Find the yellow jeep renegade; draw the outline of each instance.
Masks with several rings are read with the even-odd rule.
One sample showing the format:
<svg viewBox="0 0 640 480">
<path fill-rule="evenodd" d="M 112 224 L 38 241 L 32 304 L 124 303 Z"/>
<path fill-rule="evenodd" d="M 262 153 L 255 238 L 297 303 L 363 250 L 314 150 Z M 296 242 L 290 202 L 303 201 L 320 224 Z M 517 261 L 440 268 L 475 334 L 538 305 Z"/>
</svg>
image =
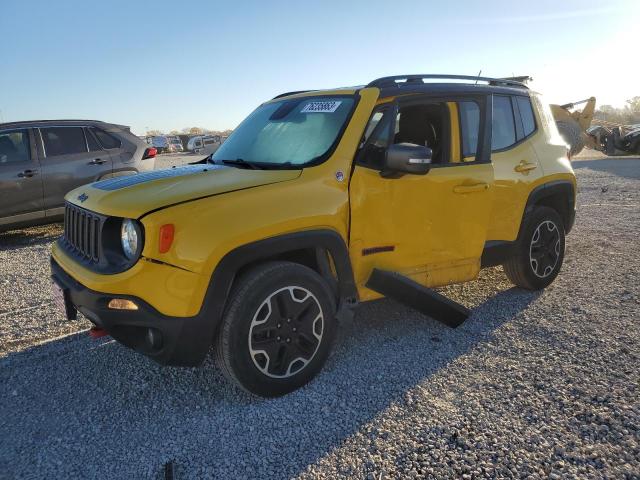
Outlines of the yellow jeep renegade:
<svg viewBox="0 0 640 480">
<path fill-rule="evenodd" d="M 282 395 L 308 382 L 323 367 L 336 331 L 336 319 L 346 317 L 358 303 L 388 295 L 415 304 L 432 287 L 473 280 L 482 267 L 502 264 L 508 277 L 518 286 L 534 290 L 548 286 L 560 272 L 566 237 L 574 221 L 576 183 L 564 143 L 560 139 L 548 106 L 524 85 L 512 80 L 456 76 L 413 75 L 381 78 L 363 87 L 286 93 L 266 102 L 249 115 L 216 152 L 197 164 L 100 181 L 67 194 L 64 235 L 53 247 L 52 274 L 56 300 L 71 318 L 78 311 L 118 341 L 164 364 L 192 366 L 200 364 L 213 344 L 218 363 L 227 376 L 248 391 L 265 396 Z"/>
</svg>

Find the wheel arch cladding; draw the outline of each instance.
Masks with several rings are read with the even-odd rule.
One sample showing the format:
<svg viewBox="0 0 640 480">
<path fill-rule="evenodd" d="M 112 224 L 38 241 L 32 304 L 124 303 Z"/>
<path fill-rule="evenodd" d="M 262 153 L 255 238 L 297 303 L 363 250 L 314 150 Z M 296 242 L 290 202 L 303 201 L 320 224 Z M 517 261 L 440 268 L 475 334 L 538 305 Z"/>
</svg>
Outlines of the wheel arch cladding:
<svg viewBox="0 0 640 480">
<path fill-rule="evenodd" d="M 553 209 L 558 212 L 563 222 L 566 235 L 570 232 L 573 226 L 575 219 L 575 188 L 572 182 L 565 180 L 560 180 L 542 184 L 533 189 L 529 196 L 525 210 L 525 215 L 531 212 L 537 206 L 546 206 Z"/>
<path fill-rule="evenodd" d="M 217 265 L 211 277 L 203 305 L 212 329 L 210 338 L 214 338 L 217 333 L 231 289 L 236 279 L 242 272 L 259 263 L 270 260 L 293 260 L 298 259 L 297 263 L 310 266 L 307 261 L 318 261 L 316 272 L 323 274 L 323 269 L 316 257 L 311 254 L 323 250 L 329 253 L 334 264 L 337 276 L 338 309 L 351 307 L 357 303 L 358 296 L 347 247 L 341 236 L 333 230 L 324 229 L 298 232 L 276 236 L 243 245 L 227 253 Z"/>
</svg>

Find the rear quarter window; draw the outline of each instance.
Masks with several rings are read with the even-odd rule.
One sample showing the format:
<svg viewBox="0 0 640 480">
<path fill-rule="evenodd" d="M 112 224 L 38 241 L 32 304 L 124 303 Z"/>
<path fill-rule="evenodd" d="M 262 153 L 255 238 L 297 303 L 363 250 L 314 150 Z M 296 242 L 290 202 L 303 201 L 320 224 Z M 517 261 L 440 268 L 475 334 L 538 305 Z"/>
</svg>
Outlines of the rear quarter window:
<svg viewBox="0 0 640 480">
<path fill-rule="evenodd" d="M 95 127 L 91 129 L 97 138 L 99 142 L 103 148 L 108 149 L 119 148 L 121 145 L 121 141 L 113 135 Z"/>
<path fill-rule="evenodd" d="M 536 126 L 533 112 L 530 99 L 526 97 L 522 97 L 518 96 L 516 100 L 522 123 L 524 137 L 526 137 L 535 131 Z"/>
</svg>

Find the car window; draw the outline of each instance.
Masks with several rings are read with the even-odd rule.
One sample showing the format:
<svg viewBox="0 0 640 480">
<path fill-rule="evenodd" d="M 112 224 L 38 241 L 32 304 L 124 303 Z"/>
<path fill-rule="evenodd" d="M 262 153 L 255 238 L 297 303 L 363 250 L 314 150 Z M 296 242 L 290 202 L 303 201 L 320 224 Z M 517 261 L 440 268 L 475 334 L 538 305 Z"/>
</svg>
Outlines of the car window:
<svg viewBox="0 0 640 480">
<path fill-rule="evenodd" d="M 463 101 L 459 103 L 460 126 L 461 132 L 462 150 L 463 158 L 467 161 L 471 161 L 475 160 L 479 135 L 480 117 L 480 112 L 479 105 L 473 101 Z"/>
<path fill-rule="evenodd" d="M 393 144 L 407 143 L 427 147 L 432 150 L 432 164 L 444 164 L 449 162 L 450 144 L 449 127 L 450 123 L 449 108 L 445 102 L 428 102 L 424 103 L 416 103 L 412 102 L 405 104 L 401 102 L 396 119 L 395 134 Z"/>
<path fill-rule="evenodd" d="M 383 167 L 386 150 L 391 142 L 391 132 L 390 123 L 395 120 L 392 114 L 393 110 L 389 108 L 374 113 L 369 124 L 364 132 L 370 131 L 367 139 L 363 146 L 359 155 L 358 163 L 364 166 L 375 169 L 381 170 Z M 372 121 L 376 124 L 372 127 L 371 125 Z"/>
<path fill-rule="evenodd" d="M 377 125 L 383 116 L 383 111 L 377 111 L 373 113 L 373 114 L 365 130 L 363 138 L 363 142 L 367 141 Z"/>
<path fill-rule="evenodd" d="M 520 113 L 521 118 L 523 126 L 523 132 L 525 137 L 531 134 L 535 129 L 535 121 L 531 104 L 530 99 L 526 97 L 518 96 L 517 95 L 516 99 Z"/>
<path fill-rule="evenodd" d="M 513 110 L 510 98 L 506 96 L 493 96 L 493 103 L 492 136 L 492 151 L 504 149 L 516 143 L 516 137 Z"/>
<path fill-rule="evenodd" d="M 88 147 L 90 152 L 99 151 L 103 150 L 102 149 L 98 143 L 90 129 L 85 129 L 84 134 L 85 132 Z"/>
<path fill-rule="evenodd" d="M 108 149 L 119 148 L 121 145 L 121 141 L 112 135 L 98 128 L 93 127 L 92 130 L 96 136 L 103 148 Z"/>
<path fill-rule="evenodd" d="M 45 149 L 45 155 L 48 157 L 88 152 L 87 147 L 82 127 L 48 127 L 40 129 Z"/>
<path fill-rule="evenodd" d="M 0 165 L 5 164 L 22 162 L 26 162 L 30 160 L 30 150 L 28 134 L 28 130 L 10 130 L 6 131 L 0 131 Z"/>
</svg>

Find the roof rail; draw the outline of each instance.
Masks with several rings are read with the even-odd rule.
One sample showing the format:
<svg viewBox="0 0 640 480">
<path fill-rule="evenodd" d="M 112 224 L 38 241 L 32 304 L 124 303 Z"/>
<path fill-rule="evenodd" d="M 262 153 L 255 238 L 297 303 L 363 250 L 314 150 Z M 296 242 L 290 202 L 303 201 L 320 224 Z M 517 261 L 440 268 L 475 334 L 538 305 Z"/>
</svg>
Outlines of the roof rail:
<svg viewBox="0 0 640 480">
<path fill-rule="evenodd" d="M 273 98 L 272 100 L 287 96 L 292 95 L 303 93 L 305 93 L 313 91 L 314 90 L 301 90 L 299 91 L 292 91 L 283 93 L 278 95 L 274 97 Z"/>
<path fill-rule="evenodd" d="M 374 80 L 367 85 L 367 87 L 384 87 L 421 84 L 424 84 L 423 79 L 430 79 L 457 80 L 464 80 L 470 82 L 476 82 L 481 81 L 486 82 L 490 85 L 515 87 L 529 89 L 524 83 L 515 80 L 509 79 L 461 75 L 437 74 L 413 74 L 411 75 L 403 75 L 384 77 Z"/>
</svg>

